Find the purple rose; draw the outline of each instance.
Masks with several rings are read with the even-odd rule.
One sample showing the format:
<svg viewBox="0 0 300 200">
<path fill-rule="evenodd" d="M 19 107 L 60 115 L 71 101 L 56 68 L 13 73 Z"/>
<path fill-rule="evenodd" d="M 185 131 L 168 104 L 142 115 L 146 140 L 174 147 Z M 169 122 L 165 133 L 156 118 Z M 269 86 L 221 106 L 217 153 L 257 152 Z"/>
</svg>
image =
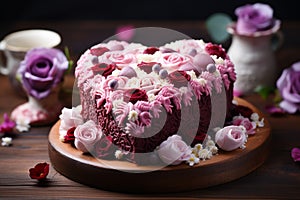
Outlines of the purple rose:
<svg viewBox="0 0 300 200">
<path fill-rule="evenodd" d="M 273 17 L 273 10 L 269 5 L 260 3 L 256 3 L 252 5 L 249 4 L 236 8 L 235 13 L 238 18 L 237 21 L 236 29 L 238 33 L 243 34 L 250 34 L 259 31 L 267 30 L 273 26 L 275 21 Z"/>
<path fill-rule="evenodd" d="M 280 104 L 279 106 L 283 109 L 289 113 L 295 113 L 298 109 L 300 112 L 300 62 L 296 62 L 290 67 L 284 70 L 281 75 L 277 81 L 277 88 L 278 88 L 283 99 Z"/>
<path fill-rule="evenodd" d="M 18 72 L 21 76 L 22 83 L 24 88 L 28 94 L 38 99 L 42 99 L 49 95 L 51 89 L 58 85 L 63 79 L 64 72 L 68 67 L 68 61 L 65 55 L 60 50 L 52 48 L 34 48 L 27 52 L 24 59 L 20 64 L 20 67 Z"/>
</svg>

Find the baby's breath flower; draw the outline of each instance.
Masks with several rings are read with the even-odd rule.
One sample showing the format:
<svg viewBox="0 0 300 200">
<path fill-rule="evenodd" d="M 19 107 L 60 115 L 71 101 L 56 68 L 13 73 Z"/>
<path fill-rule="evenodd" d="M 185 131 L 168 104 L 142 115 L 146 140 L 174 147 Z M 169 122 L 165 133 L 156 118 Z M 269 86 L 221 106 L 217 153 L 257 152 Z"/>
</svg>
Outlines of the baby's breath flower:
<svg viewBox="0 0 300 200">
<path fill-rule="evenodd" d="M 198 159 L 194 154 L 190 154 L 192 155 L 188 158 L 187 163 L 190 165 L 188 166 L 192 166 L 199 163 L 200 161 L 199 157 Z"/>
<path fill-rule="evenodd" d="M 200 150 L 198 154 L 198 157 L 203 160 L 210 159 L 212 156 L 212 152 L 211 152 L 207 149 L 206 148 L 201 150 Z"/>
<path fill-rule="evenodd" d="M 116 150 L 115 155 L 116 159 L 122 159 L 123 155 L 124 155 L 122 151 L 120 150 Z"/>
</svg>

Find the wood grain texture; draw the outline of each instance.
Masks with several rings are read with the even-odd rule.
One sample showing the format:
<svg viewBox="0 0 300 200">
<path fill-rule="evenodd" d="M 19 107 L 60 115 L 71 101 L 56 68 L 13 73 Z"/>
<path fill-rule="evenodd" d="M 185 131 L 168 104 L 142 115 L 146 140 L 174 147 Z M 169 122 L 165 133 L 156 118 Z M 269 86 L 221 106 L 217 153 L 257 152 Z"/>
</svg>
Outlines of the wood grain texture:
<svg viewBox="0 0 300 200">
<path fill-rule="evenodd" d="M 243 177 L 227 183 L 207 188 L 184 192 L 176 192 L 161 194 L 134 194 L 111 192 L 91 187 L 78 183 L 67 178 L 56 171 L 51 164 L 48 180 L 45 184 L 38 184 L 36 180 L 30 179 L 28 170 L 39 162 L 51 162 L 48 153 L 48 137 L 51 127 L 32 127 L 30 132 L 12 135 L 13 139 L 13 145 L 9 147 L 0 147 L 0 199 L 125 199 L 224 199 L 300 199 L 300 165 L 293 161 L 290 154 L 293 147 L 300 146 L 300 114 L 273 117 L 267 114 L 264 107 L 273 101 L 271 97 L 265 100 L 255 94 L 243 98 L 262 111 L 270 123 L 271 133 L 270 153 L 263 164 L 254 171 Z M 91 21 L 21 21 L 9 27 L 2 27 L 1 31 L 7 30 L 9 32 L 20 29 L 38 27 L 56 30 L 62 34 L 63 38 L 62 46 L 68 46 L 75 61 L 82 52 L 97 41 L 101 41 L 111 35 L 117 25 L 129 23 L 138 26 L 157 26 L 175 29 L 196 38 L 203 38 L 209 42 L 209 38 L 205 30 L 204 22 L 198 21 L 187 21 L 183 22 L 173 21 L 118 21 L 112 22 L 108 21 Z M 284 45 L 276 54 L 279 66 L 282 70 L 299 60 L 300 44 L 300 21 L 283 21 L 282 30 L 285 37 Z M 14 107 L 26 101 L 11 88 L 7 77 L 0 75 L 0 123 L 4 112 L 10 113 Z M 67 105 L 71 105 L 70 97 L 66 95 L 64 99 Z M 195 178 L 191 177 L 188 181 L 193 182 Z"/>
</svg>

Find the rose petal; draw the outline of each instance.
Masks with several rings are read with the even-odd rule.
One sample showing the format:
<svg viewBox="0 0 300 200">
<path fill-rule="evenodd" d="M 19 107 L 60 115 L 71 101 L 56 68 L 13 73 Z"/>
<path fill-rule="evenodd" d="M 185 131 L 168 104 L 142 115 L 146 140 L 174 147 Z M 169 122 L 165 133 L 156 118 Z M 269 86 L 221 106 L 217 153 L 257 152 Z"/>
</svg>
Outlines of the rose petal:
<svg viewBox="0 0 300 200">
<path fill-rule="evenodd" d="M 45 162 L 43 163 L 38 163 L 34 168 L 30 168 L 29 171 L 29 176 L 33 179 L 42 180 L 46 178 L 49 172 L 49 164 Z"/>
<path fill-rule="evenodd" d="M 295 113 L 297 111 L 298 107 L 296 105 L 285 100 L 284 100 L 280 102 L 279 106 L 287 112 L 291 114 Z"/>
<path fill-rule="evenodd" d="M 295 162 L 299 162 L 300 160 L 300 148 L 296 148 L 296 147 L 291 150 L 291 155 L 293 159 Z"/>
<path fill-rule="evenodd" d="M 23 87 L 28 94 L 36 98 L 40 99 L 46 97 L 50 93 L 52 88 L 56 86 L 60 82 L 62 81 L 65 70 L 67 70 L 69 62 L 63 52 L 58 49 L 52 48 L 34 48 L 27 52 L 25 56 L 24 60 L 21 61 L 20 66 L 18 72 L 21 75 Z"/>
<path fill-rule="evenodd" d="M 300 72 L 300 62 L 297 62 L 295 63 L 291 66 L 294 71 L 299 72 Z"/>
<path fill-rule="evenodd" d="M 281 108 L 274 105 L 267 105 L 265 108 L 268 113 L 274 116 L 280 116 L 285 114 L 285 111 Z"/>
<path fill-rule="evenodd" d="M 42 58 L 38 58 L 40 59 L 35 60 L 31 66 L 30 65 L 31 71 L 31 73 L 36 76 L 39 76 L 43 78 L 47 77 L 48 73 L 50 70 L 52 66 L 52 62 L 50 60 Z"/>
</svg>

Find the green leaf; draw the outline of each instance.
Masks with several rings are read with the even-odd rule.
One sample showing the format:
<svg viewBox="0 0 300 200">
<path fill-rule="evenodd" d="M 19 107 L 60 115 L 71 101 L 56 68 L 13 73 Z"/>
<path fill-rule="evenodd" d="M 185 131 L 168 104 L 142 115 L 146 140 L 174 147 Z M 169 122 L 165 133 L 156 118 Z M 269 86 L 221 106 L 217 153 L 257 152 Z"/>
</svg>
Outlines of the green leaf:
<svg viewBox="0 0 300 200">
<path fill-rule="evenodd" d="M 254 91 L 258 93 L 263 99 L 267 99 L 267 98 L 269 95 L 274 93 L 275 92 L 275 88 L 270 86 L 263 86 L 259 85 L 261 86 L 257 86 Z"/>
<path fill-rule="evenodd" d="M 68 61 L 68 68 L 66 72 L 66 74 L 70 74 L 72 70 L 73 65 L 74 63 L 70 56 L 70 54 L 69 50 L 67 46 L 65 46 L 64 51 L 66 57 Z"/>
<path fill-rule="evenodd" d="M 280 103 L 283 99 L 281 95 L 279 90 L 277 88 L 275 91 L 275 95 L 273 99 L 274 103 L 276 104 Z"/>
<path fill-rule="evenodd" d="M 226 41 L 230 36 L 230 35 L 227 31 L 227 25 L 232 22 L 232 20 L 230 16 L 224 13 L 216 13 L 208 17 L 205 24 L 209 34 L 210 35 L 212 40 L 217 43 L 222 43 Z"/>
</svg>

